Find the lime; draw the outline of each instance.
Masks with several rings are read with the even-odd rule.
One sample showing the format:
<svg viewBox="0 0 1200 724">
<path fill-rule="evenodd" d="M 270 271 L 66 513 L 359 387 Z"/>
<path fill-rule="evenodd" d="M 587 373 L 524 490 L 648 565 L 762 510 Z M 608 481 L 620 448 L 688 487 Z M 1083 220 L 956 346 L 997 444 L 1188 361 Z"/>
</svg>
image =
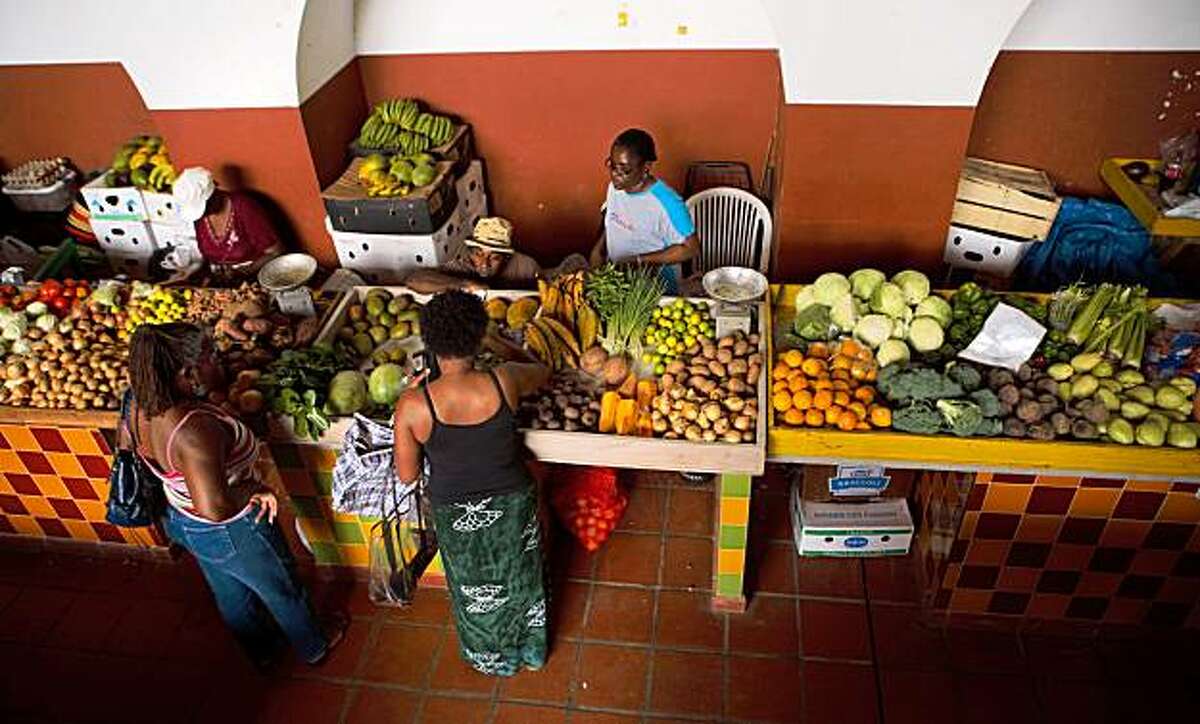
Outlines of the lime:
<svg viewBox="0 0 1200 724">
<path fill-rule="evenodd" d="M 686 347 L 690 347 L 696 343 L 696 337 L 692 334 L 686 334 L 683 338 L 683 342 Z"/>
<path fill-rule="evenodd" d="M 692 312 L 687 319 L 688 323 L 693 325 L 698 324 L 701 320 L 700 314 L 696 312 Z"/>
<path fill-rule="evenodd" d="M 686 300 L 682 298 L 677 298 L 674 302 L 674 306 L 678 308 L 684 307 L 688 304 Z"/>
<path fill-rule="evenodd" d="M 652 319 L 657 320 L 661 315 L 661 309 L 656 307 L 656 308 L 652 310 Z"/>
<path fill-rule="evenodd" d="M 668 352 L 670 348 L 664 343 L 660 343 L 656 348 L 656 352 L 660 354 L 664 354 Z"/>
<path fill-rule="evenodd" d="M 654 368 L 655 375 L 661 375 L 665 373 L 665 365 L 661 364 L 657 364 Z"/>
<path fill-rule="evenodd" d="M 650 365 L 653 361 L 653 355 L 647 352 L 642 355 L 642 361 Z"/>
<path fill-rule="evenodd" d="M 683 353 L 687 348 L 685 344 L 680 342 L 675 345 L 675 351 L 678 353 Z"/>
<path fill-rule="evenodd" d="M 664 343 L 669 347 L 675 347 L 678 341 L 674 334 L 665 338 Z"/>
<path fill-rule="evenodd" d="M 673 328 L 675 332 L 679 333 L 683 332 L 687 329 L 687 325 L 681 320 L 679 320 L 674 323 Z"/>
</svg>

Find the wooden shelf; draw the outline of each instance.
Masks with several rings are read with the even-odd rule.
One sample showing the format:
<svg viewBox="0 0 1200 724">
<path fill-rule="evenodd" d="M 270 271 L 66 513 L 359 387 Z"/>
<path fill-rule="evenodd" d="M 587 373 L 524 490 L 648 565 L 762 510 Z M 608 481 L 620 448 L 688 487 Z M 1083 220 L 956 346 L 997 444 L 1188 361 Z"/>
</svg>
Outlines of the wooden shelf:
<svg viewBox="0 0 1200 724">
<path fill-rule="evenodd" d="M 30 425 L 67 428 L 80 428 L 117 429 L 120 414 L 116 411 L 98 410 L 88 410 L 84 411 L 0 406 L 0 424 L 17 425 Z"/>
</svg>

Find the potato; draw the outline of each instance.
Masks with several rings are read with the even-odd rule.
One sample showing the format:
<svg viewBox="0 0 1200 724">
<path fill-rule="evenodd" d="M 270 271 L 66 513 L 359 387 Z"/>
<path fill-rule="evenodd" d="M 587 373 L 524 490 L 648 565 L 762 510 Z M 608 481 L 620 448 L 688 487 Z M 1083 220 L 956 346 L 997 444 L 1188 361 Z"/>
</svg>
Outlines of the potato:
<svg viewBox="0 0 1200 724">
<path fill-rule="evenodd" d="M 717 348 L 733 348 L 736 342 L 734 335 L 727 335 L 720 338 L 717 342 Z"/>
<path fill-rule="evenodd" d="M 717 350 L 716 355 L 716 361 L 727 366 L 734 358 L 734 352 L 728 348 L 722 348 Z"/>
<path fill-rule="evenodd" d="M 711 430 L 704 430 L 702 436 L 703 442 L 714 442 L 718 439 L 718 435 L 715 431 L 710 429 Z"/>
<path fill-rule="evenodd" d="M 677 359 L 671 361 L 665 368 L 665 372 L 674 376 L 681 375 L 688 366 L 681 360 Z"/>
<path fill-rule="evenodd" d="M 726 381 L 725 387 L 730 393 L 739 394 L 745 393 L 749 389 L 745 382 L 737 377 L 733 377 Z"/>
<path fill-rule="evenodd" d="M 742 441 L 742 434 L 736 431 L 729 431 L 722 437 L 723 441 L 728 443 L 737 444 Z"/>
<path fill-rule="evenodd" d="M 749 353 L 750 349 L 750 344 L 743 340 L 739 340 L 733 346 L 733 355 L 739 357 L 743 357 Z"/>
<path fill-rule="evenodd" d="M 660 378 L 660 390 L 666 391 L 672 388 L 676 381 L 675 377 L 672 373 L 666 372 Z"/>
<path fill-rule="evenodd" d="M 752 428 L 752 419 L 747 415 L 737 415 L 732 422 L 732 426 L 739 431 L 745 431 Z"/>
<path fill-rule="evenodd" d="M 726 418 L 723 417 L 714 421 L 713 430 L 717 435 L 723 435 L 729 431 L 730 427 L 730 421 Z"/>
<path fill-rule="evenodd" d="M 744 359 L 736 359 L 728 363 L 726 368 L 729 375 L 736 376 L 744 376 L 748 373 L 749 365 Z"/>
<path fill-rule="evenodd" d="M 761 366 L 757 364 L 753 363 L 749 364 L 746 376 L 746 382 L 752 386 L 757 385 L 761 372 Z"/>
<path fill-rule="evenodd" d="M 715 402 L 711 402 L 704 405 L 701 410 L 706 418 L 711 421 L 715 421 L 723 416 L 723 413 L 720 404 Z"/>
<path fill-rule="evenodd" d="M 724 406 L 732 412 L 739 413 L 745 408 L 745 401 L 741 397 L 731 396 L 724 400 Z"/>
<path fill-rule="evenodd" d="M 701 414 L 695 422 L 703 430 L 710 430 L 712 427 L 712 421 L 708 419 L 705 415 Z"/>
<path fill-rule="evenodd" d="M 724 364 L 715 360 L 709 363 L 708 367 L 711 373 L 718 378 L 724 378 L 727 374 L 727 370 Z"/>
<path fill-rule="evenodd" d="M 703 438 L 703 430 L 697 425 L 690 425 L 685 430 L 683 434 L 686 439 L 690 441 L 701 441 Z"/>
<path fill-rule="evenodd" d="M 755 440 L 755 432 L 752 430 L 742 431 L 741 438 L 742 442 L 749 443 L 753 443 Z"/>
</svg>

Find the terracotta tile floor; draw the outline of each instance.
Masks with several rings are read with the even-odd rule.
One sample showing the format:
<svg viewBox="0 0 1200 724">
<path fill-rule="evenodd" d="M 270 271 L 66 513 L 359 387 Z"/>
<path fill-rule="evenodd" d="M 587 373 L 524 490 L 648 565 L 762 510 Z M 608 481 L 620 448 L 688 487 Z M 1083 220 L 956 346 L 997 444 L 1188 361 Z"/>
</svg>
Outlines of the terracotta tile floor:
<svg viewBox="0 0 1200 724">
<path fill-rule="evenodd" d="M 624 526 L 600 553 L 589 557 L 560 534 L 552 552 L 556 594 L 552 621 L 558 633 L 546 668 L 502 681 L 477 675 L 460 661 L 445 592 L 424 589 L 407 610 L 375 609 L 354 581 L 313 580 L 318 607 L 348 611 L 353 619 L 345 642 L 326 665 L 313 669 L 288 660 L 269 676 L 259 675 L 243 660 L 217 617 L 196 567 L 187 559 L 173 563 L 109 556 L 89 557 L 0 540 L 0 722 L 189 722 L 386 723 L 605 724 L 693 721 L 863 723 L 1182 721 L 1181 712 L 1196 711 L 1200 680 L 1200 642 L 1175 634 L 1168 640 L 1127 630 L 1067 636 L 978 629 L 943 629 L 922 618 L 912 560 L 799 560 L 791 549 L 785 490 L 776 474 L 756 482 L 751 534 L 753 600 L 745 615 L 714 615 L 707 608 L 711 571 L 712 487 L 676 484 L 672 475 L 638 476 Z"/>
</svg>

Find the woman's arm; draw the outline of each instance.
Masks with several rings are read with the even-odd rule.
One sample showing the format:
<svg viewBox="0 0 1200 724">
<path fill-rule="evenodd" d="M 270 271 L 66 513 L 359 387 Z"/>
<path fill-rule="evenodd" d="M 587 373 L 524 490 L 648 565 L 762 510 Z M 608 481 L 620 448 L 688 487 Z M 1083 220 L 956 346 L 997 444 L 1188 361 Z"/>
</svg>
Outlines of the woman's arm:
<svg viewBox="0 0 1200 724">
<path fill-rule="evenodd" d="M 607 240 L 606 231 L 603 225 L 602 225 L 596 242 L 589 256 L 589 263 L 592 268 L 597 268 L 604 264 L 607 259 Z"/>
<path fill-rule="evenodd" d="M 699 243 L 696 234 L 691 234 L 684 238 L 682 242 L 668 247 L 661 251 L 637 255 L 637 260 L 643 263 L 660 264 L 676 264 L 690 260 L 699 253 Z"/>
<path fill-rule="evenodd" d="M 482 346 L 509 361 L 535 364 L 539 364 L 538 359 L 526 349 L 516 344 L 494 331 L 490 329 L 482 341 Z"/>
<path fill-rule="evenodd" d="M 413 429 L 413 417 L 416 412 L 416 401 L 420 396 L 412 394 L 412 387 L 398 399 L 393 419 L 394 435 L 393 451 L 395 468 L 399 480 L 403 483 L 411 483 L 421 475 L 421 445 L 416 438 Z"/>
<path fill-rule="evenodd" d="M 498 367 L 497 372 L 501 374 L 503 380 L 508 380 L 508 390 L 511 394 L 509 401 L 511 406 L 515 406 L 520 399 L 540 389 L 550 380 L 552 372 L 549 367 L 539 362 L 528 363 L 516 362 L 508 362 Z"/>
<path fill-rule="evenodd" d="M 424 269 L 412 272 L 404 281 L 404 285 L 413 291 L 422 294 L 433 294 L 452 289 L 459 289 L 465 291 L 474 291 L 486 289 L 487 285 L 477 281 L 458 277 L 434 270 Z"/>
</svg>

